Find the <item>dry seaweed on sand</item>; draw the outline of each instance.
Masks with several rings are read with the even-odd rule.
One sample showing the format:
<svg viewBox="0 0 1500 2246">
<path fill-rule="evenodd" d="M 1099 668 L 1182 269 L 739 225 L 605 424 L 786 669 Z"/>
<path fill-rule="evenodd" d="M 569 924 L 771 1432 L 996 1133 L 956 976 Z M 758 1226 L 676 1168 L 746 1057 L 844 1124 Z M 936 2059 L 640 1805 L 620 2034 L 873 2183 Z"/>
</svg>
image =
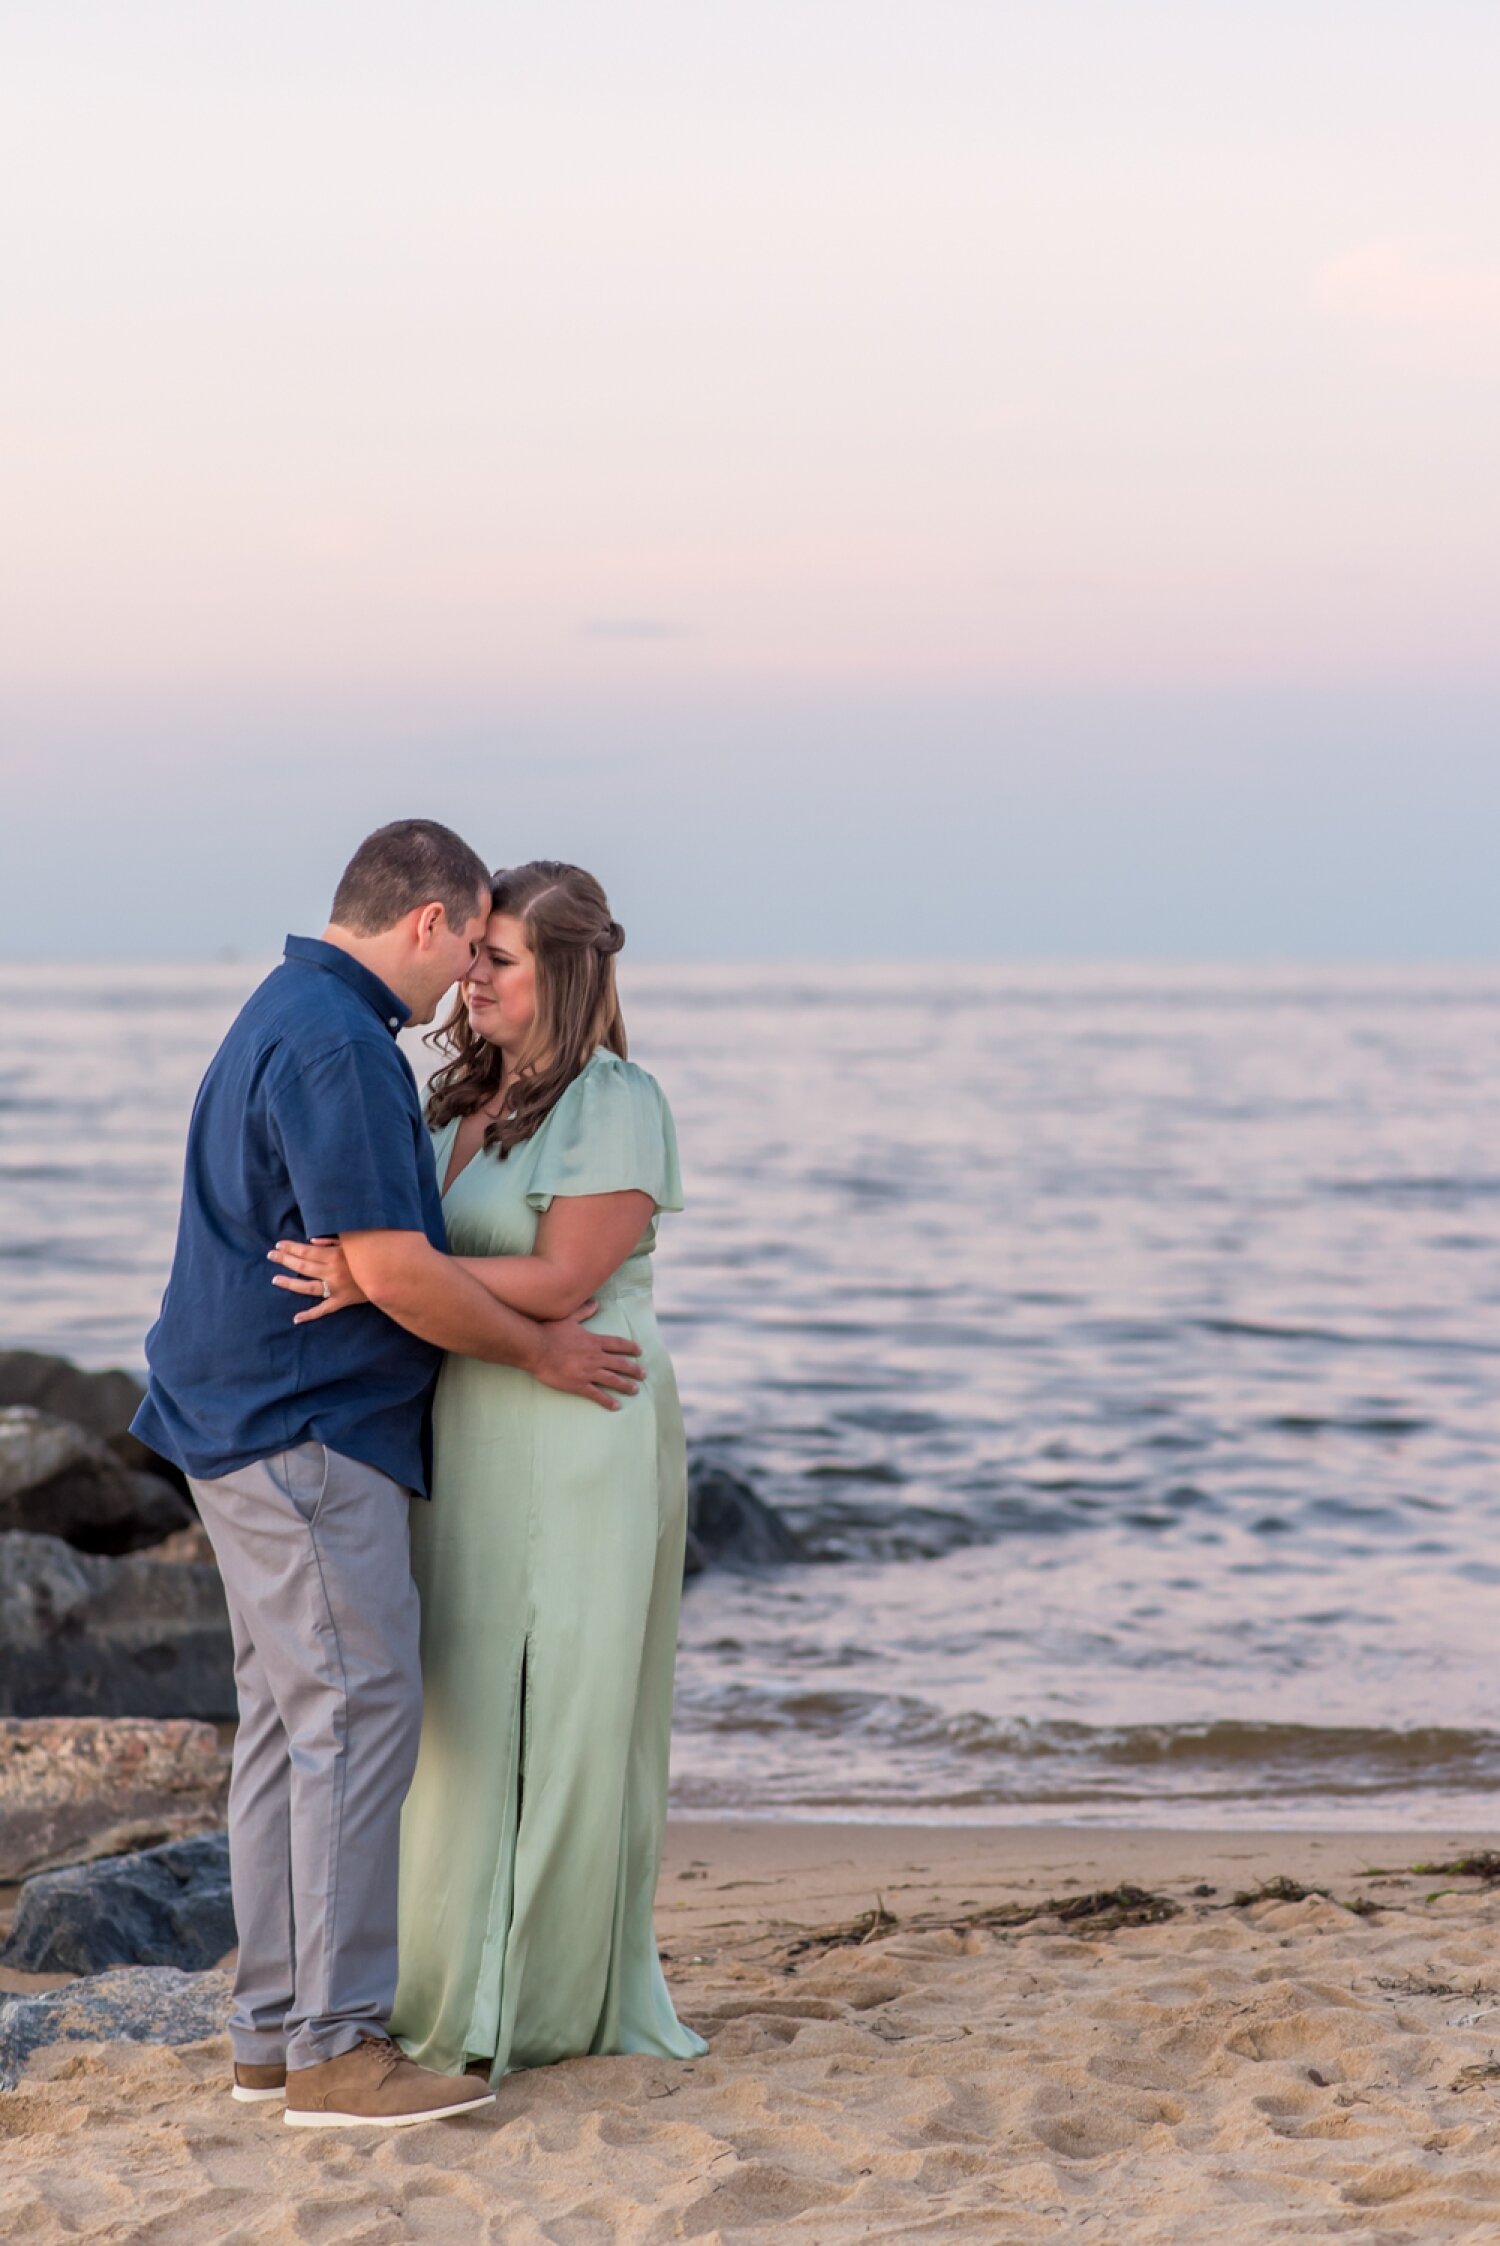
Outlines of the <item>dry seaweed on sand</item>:
<svg viewBox="0 0 1500 2246">
<path fill-rule="evenodd" d="M 1492 2055 L 1484 2061 L 1466 2066 L 1460 2070 L 1449 2086 L 1451 2091 L 1459 2093 L 1491 2083 L 1500 2081 L 1500 2061 Z"/>
<path fill-rule="evenodd" d="M 1268 1901 L 1296 1903 L 1314 1897 L 1332 1903 L 1356 1916 L 1367 1917 L 1375 1915 L 1382 1907 L 1374 1898 L 1360 1895 L 1347 1903 L 1320 1885 L 1307 1886 L 1285 1875 L 1278 1875 L 1251 1888 L 1237 1891 L 1229 1908 L 1242 1908 Z"/>
<path fill-rule="evenodd" d="M 1017 1929 L 1045 1919 L 1055 1919 L 1065 1930 L 1083 1935 L 1103 1934 L 1120 1928 L 1161 1923 L 1180 1914 L 1182 1906 L 1172 1898 L 1124 1882 L 1117 1887 L 1034 1903 L 1003 1904 L 951 1915 L 919 1915 L 900 1921 L 877 1896 L 875 1908 L 841 1925 L 812 1930 L 787 1946 L 783 1956 L 790 1959 L 837 1948 L 858 1946 L 896 1931 L 919 1933 Z"/>
<path fill-rule="evenodd" d="M 1500 1851 L 1482 1850 L 1444 1862 L 1420 1862 L 1411 1867 L 1412 1873 L 1427 1876 L 1476 1879 L 1486 1885 L 1500 1884 Z"/>
<path fill-rule="evenodd" d="M 877 1896 L 874 1906 L 848 1922 L 812 1931 L 786 1946 L 784 1955 L 789 1958 L 836 1948 L 861 1946 L 895 1930 L 902 1922 L 885 1905 L 882 1897 Z"/>
<path fill-rule="evenodd" d="M 1245 1907 L 1265 1901 L 1300 1902 L 1314 1895 L 1330 1900 L 1326 1890 L 1319 1888 L 1310 1888 L 1284 1875 L 1279 1875 L 1260 1882 L 1254 1887 L 1237 1891 L 1233 1898 L 1233 1907 Z"/>
<path fill-rule="evenodd" d="M 1500 1850 L 1479 1850 L 1445 1861 L 1424 1861 L 1401 1868 L 1372 1868 L 1364 1876 L 1409 1879 L 1419 1876 L 1477 1880 L 1484 1886 L 1500 1885 Z M 1430 1890 L 1425 1899 L 1430 1902 L 1449 1890 Z"/>
<path fill-rule="evenodd" d="M 1401 1975 L 1376 1977 L 1376 1986 L 1401 1996 L 1439 1998 L 1466 1997 L 1472 2002 L 1484 1997 L 1496 1996 L 1497 1991 L 1481 1981 L 1477 1981 L 1467 1988 L 1426 1975 L 1410 1972 Z"/>
<path fill-rule="evenodd" d="M 1043 1904 L 1001 1906 L 975 1914 L 959 1924 L 971 1926 L 1020 1926 L 1041 1918 L 1054 1917 L 1068 1928 L 1083 1933 L 1109 1932 L 1117 1928 L 1161 1923 L 1180 1914 L 1182 1906 L 1174 1899 L 1128 1882 L 1109 1889 L 1089 1891 L 1064 1899 L 1050 1899 Z"/>
</svg>

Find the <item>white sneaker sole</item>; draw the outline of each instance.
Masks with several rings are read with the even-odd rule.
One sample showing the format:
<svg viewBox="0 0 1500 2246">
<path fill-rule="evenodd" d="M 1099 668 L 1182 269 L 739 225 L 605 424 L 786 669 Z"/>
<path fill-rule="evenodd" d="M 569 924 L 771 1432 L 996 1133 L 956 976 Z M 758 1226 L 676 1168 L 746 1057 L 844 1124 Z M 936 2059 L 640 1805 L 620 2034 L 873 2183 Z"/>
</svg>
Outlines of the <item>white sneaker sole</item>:
<svg viewBox="0 0 1500 2246">
<path fill-rule="evenodd" d="M 364 2115 L 345 2112 L 300 2110 L 287 2107 L 282 2118 L 287 2126 L 315 2128 L 364 2126 L 387 2128 L 409 2126 L 475 2112 L 496 2102 L 494 2092 L 489 2092 L 476 2098 L 472 2097 L 450 2105 L 416 2112 L 381 2116 Z"/>
<path fill-rule="evenodd" d="M 250 2088 L 235 2084 L 231 2090 L 231 2096 L 237 2102 L 254 2103 L 275 2101 L 279 2102 L 285 2099 L 285 2088 Z"/>
</svg>

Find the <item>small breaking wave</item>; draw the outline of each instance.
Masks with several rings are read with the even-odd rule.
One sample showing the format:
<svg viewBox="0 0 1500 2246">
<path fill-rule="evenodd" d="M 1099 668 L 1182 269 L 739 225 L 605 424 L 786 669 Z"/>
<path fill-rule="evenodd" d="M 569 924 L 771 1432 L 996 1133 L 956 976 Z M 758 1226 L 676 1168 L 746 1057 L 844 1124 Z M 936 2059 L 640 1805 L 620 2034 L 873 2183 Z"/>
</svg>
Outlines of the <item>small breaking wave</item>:
<svg viewBox="0 0 1500 2246">
<path fill-rule="evenodd" d="M 685 1766 L 678 1771 L 684 1798 L 706 1803 L 714 1781 L 699 1771 L 695 1743 L 751 1749 L 750 1760 L 778 1768 L 777 1800 L 823 1810 L 877 1808 L 898 1800 L 935 1812 L 1031 1805 L 1039 1811 L 1169 1801 L 1182 1805 L 1361 1803 L 1428 1795 L 1472 1799 L 1500 1794 L 1500 1732 L 1428 1725 L 1402 1729 L 1235 1720 L 1106 1726 L 1059 1720 L 995 1719 L 976 1712 L 945 1713 L 914 1697 L 853 1690 L 774 1692 L 735 1685 L 678 1710 Z M 790 1732 L 818 1749 L 799 1761 L 767 1750 Z"/>
</svg>

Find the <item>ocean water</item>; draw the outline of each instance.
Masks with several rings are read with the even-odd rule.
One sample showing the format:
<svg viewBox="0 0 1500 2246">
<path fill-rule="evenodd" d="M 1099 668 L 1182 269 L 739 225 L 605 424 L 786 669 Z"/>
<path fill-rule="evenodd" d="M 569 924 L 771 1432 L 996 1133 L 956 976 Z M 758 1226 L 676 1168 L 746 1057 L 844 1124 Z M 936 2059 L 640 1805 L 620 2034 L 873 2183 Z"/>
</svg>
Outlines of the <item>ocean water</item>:
<svg viewBox="0 0 1500 2246">
<path fill-rule="evenodd" d="M 1500 1805 L 1500 970 L 633 968 L 623 978 L 634 1053 L 664 1081 L 677 1114 L 691 1208 L 663 1225 L 657 1288 L 693 1438 L 751 1480 L 802 1532 L 806 1563 L 763 1577 L 707 1575 L 685 1597 L 673 1789 L 679 1807 L 819 1815 L 1210 1824 L 1486 1825 Z M 0 967 L 0 1340 L 136 1368 L 169 1259 L 185 1125 L 196 1081 L 255 967 Z"/>
</svg>

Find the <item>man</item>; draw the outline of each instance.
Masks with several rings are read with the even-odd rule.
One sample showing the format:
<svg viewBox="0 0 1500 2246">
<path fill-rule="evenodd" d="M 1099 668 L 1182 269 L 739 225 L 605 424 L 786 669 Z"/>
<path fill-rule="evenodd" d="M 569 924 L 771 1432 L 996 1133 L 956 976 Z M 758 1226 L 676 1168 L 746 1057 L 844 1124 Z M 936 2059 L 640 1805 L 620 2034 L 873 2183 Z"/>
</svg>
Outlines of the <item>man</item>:
<svg viewBox="0 0 1500 2246">
<path fill-rule="evenodd" d="M 427 1495 L 426 1420 L 431 1383 L 444 1350 L 510 1365 L 607 1407 L 639 1385 L 635 1345 L 570 1320 L 538 1325 L 497 1303 L 447 1257 L 440 1195 L 414 1079 L 395 1037 L 407 1021 L 426 1022 L 473 957 L 490 908 L 485 864 L 445 826 L 413 819 L 381 828 L 361 845 L 341 879 L 322 939 L 288 938 L 285 958 L 244 1005 L 205 1075 L 190 1123 L 181 1218 L 170 1281 L 147 1347 L 151 1380 L 134 1431 L 186 1473 L 223 1576 L 234 1641 L 239 1715 L 229 1802 L 231 1873 L 240 1949 L 231 2022 L 236 2099 L 284 2098 L 288 2124 L 395 2126 L 470 2111 L 493 2100 L 482 2080 L 440 2076 L 407 2061 L 385 2032 L 395 1988 L 398 1818 L 414 1767 L 421 1713 L 417 1596 L 409 1566 L 408 1501 Z M 266 1264 L 269 1246 L 286 1236 L 339 1236 L 369 1303 L 298 1327 Z"/>
</svg>

